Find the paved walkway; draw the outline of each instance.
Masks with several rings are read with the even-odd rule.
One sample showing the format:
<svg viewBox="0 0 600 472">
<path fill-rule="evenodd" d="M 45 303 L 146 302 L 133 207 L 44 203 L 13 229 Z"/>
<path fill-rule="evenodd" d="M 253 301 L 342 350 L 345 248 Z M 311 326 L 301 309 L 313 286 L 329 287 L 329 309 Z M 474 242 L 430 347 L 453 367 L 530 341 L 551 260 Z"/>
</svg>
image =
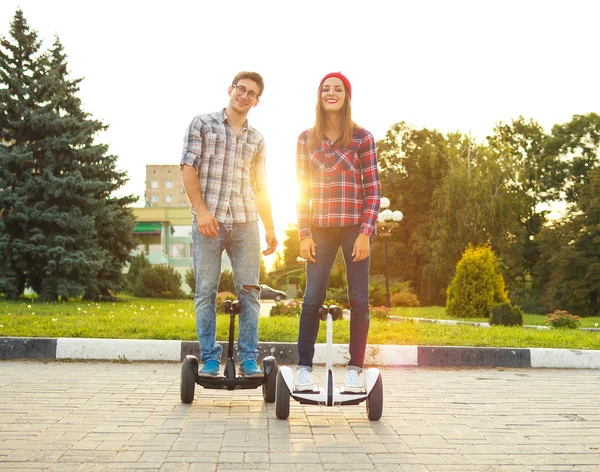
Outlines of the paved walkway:
<svg viewBox="0 0 600 472">
<path fill-rule="evenodd" d="M 383 370 L 385 397 L 383 419 L 377 423 L 368 421 L 364 404 L 341 408 L 302 406 L 292 401 L 290 420 L 284 421 L 275 418 L 274 405 L 264 405 L 260 390 L 229 392 L 197 389 L 197 400 L 189 406 L 179 403 L 179 363 L 137 363 L 4 361 L 0 363 L 0 470 L 98 471 L 103 470 L 219 471 L 242 470 L 295 472 L 300 471 L 350 470 L 355 471 L 570 471 L 600 471 L 600 371 L 580 370 L 508 369 L 438 369 L 412 368 Z"/>
</svg>

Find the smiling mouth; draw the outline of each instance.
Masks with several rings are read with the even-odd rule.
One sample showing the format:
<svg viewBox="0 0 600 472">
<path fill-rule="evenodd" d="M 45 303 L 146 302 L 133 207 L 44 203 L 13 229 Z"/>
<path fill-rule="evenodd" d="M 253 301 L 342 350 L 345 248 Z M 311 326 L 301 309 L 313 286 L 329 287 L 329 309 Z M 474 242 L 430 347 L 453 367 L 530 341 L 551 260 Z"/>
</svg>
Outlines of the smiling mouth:
<svg viewBox="0 0 600 472">
<path fill-rule="evenodd" d="M 328 99 L 327 98 L 326 103 L 331 104 L 333 104 L 337 103 L 337 100 L 332 99 Z"/>
</svg>

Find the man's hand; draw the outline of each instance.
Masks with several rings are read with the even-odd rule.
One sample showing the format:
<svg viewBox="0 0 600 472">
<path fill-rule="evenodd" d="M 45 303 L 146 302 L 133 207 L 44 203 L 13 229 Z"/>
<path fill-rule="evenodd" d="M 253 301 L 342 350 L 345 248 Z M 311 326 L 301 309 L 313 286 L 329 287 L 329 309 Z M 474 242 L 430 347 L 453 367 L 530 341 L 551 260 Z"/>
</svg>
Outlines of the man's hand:
<svg viewBox="0 0 600 472">
<path fill-rule="evenodd" d="M 219 225 L 217 221 L 211 213 L 207 210 L 200 211 L 202 212 L 197 212 L 196 216 L 197 224 L 199 230 L 202 235 L 210 237 L 214 237 L 218 236 Z"/>
<path fill-rule="evenodd" d="M 271 229 L 266 231 L 266 237 L 265 237 L 267 245 L 267 249 L 262 252 L 263 256 L 267 256 L 271 254 L 274 253 L 277 247 L 278 243 L 274 230 Z"/>
<path fill-rule="evenodd" d="M 305 238 L 300 241 L 300 253 L 301 257 L 310 262 L 315 262 L 316 250 L 316 246 L 314 242 L 313 238 Z"/>
<path fill-rule="evenodd" d="M 361 233 L 357 238 L 354 245 L 352 253 L 353 258 L 353 262 L 357 262 L 361 261 L 365 259 L 369 256 L 370 250 L 370 239 L 368 235 Z"/>
</svg>

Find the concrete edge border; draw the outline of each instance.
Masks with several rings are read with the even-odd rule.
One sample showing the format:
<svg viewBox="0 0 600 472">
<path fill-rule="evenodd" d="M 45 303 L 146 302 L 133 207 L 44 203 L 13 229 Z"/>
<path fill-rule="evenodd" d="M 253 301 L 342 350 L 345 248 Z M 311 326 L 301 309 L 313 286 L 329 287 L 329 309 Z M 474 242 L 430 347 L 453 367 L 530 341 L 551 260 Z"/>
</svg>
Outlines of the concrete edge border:
<svg viewBox="0 0 600 472">
<path fill-rule="evenodd" d="M 367 345 L 366 364 L 382 366 L 463 367 L 515 367 L 600 369 L 600 350 L 551 349 L 541 348 L 504 348 L 436 346 Z M 197 341 L 78 338 L 50 338 L 0 337 L 0 359 L 32 359 L 143 361 L 161 361 L 180 362 L 187 354 L 200 355 Z M 281 365 L 295 365 L 297 361 L 296 343 L 259 343 L 259 360 L 268 355 L 274 355 Z M 348 361 L 347 345 L 333 345 L 334 365 L 345 365 Z M 325 344 L 317 344 L 315 350 L 315 364 L 323 364 L 325 360 Z M 222 341 L 224 359 L 227 354 L 227 344 Z"/>
</svg>

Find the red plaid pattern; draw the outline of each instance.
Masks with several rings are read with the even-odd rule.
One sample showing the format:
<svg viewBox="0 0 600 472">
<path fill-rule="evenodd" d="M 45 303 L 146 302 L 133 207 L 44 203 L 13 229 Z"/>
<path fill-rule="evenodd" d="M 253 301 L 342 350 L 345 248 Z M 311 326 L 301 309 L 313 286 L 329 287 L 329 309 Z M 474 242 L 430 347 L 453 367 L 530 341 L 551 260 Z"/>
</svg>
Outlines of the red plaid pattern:
<svg viewBox="0 0 600 472">
<path fill-rule="evenodd" d="M 308 149 L 309 137 L 312 129 L 306 130 L 299 136 L 297 146 L 297 178 L 299 189 L 297 204 L 297 214 L 300 239 L 312 237 L 311 225 L 318 227 L 336 227 L 360 225 L 360 233 L 374 236 L 380 205 L 381 191 L 378 171 L 375 141 L 370 132 L 356 126 L 351 144 L 346 149 L 336 142 L 332 144 L 328 140 L 324 140 L 313 150 Z"/>
</svg>

